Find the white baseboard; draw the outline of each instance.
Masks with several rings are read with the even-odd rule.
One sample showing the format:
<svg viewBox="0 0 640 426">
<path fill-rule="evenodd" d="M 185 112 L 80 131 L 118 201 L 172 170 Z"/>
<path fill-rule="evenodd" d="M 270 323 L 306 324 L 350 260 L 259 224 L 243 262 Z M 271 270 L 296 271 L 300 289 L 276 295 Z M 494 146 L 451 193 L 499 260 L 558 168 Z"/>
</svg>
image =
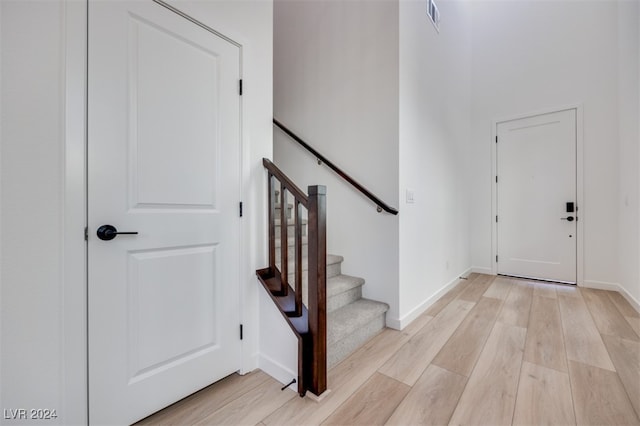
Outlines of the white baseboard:
<svg viewBox="0 0 640 426">
<path fill-rule="evenodd" d="M 447 283 L 431 296 L 422 302 L 401 318 L 397 319 L 389 318 L 386 321 L 386 326 L 398 330 L 402 330 L 428 309 L 432 305 L 460 281 L 460 277 L 467 276 L 473 269 L 469 268 Z"/>
<path fill-rule="evenodd" d="M 297 378 L 297 372 L 292 371 L 278 362 L 263 354 L 260 354 L 258 360 L 259 368 L 267 374 L 277 380 L 284 385 L 290 382 L 293 378 Z M 289 386 L 287 389 L 297 392 L 297 383 Z"/>
<path fill-rule="evenodd" d="M 640 302 L 633 297 L 625 288 L 618 283 L 614 283 L 598 281 L 590 280 L 585 280 L 581 287 L 596 289 L 607 290 L 612 291 L 616 291 L 623 295 L 636 311 L 640 312 Z"/>
<path fill-rule="evenodd" d="M 242 375 L 246 374 L 258 368 L 259 368 L 259 355 L 257 352 L 250 355 L 247 358 L 243 358 L 243 365 L 241 366 L 240 373 Z"/>
<path fill-rule="evenodd" d="M 385 326 L 392 329 L 397 330 L 401 330 L 401 320 L 397 318 L 394 318 L 386 317 L 385 322 Z"/>
<path fill-rule="evenodd" d="M 470 268 L 470 272 L 472 273 L 476 273 L 489 275 L 493 275 L 492 271 L 490 267 L 482 267 L 474 266 Z"/>
<path fill-rule="evenodd" d="M 619 291 L 622 287 L 617 283 L 589 280 L 585 280 L 582 285 L 582 287 L 594 289 L 608 290 L 613 291 Z"/>
<path fill-rule="evenodd" d="M 624 287 L 620 286 L 620 292 L 636 311 L 640 313 L 640 301 L 639 301 L 632 296 Z"/>
</svg>

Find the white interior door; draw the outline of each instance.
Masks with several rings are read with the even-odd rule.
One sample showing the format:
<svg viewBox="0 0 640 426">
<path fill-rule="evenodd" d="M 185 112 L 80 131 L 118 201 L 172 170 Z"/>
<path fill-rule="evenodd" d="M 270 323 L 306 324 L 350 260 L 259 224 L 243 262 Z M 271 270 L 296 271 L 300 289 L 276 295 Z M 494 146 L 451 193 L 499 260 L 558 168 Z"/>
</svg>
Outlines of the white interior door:
<svg viewBox="0 0 640 426">
<path fill-rule="evenodd" d="M 576 180 L 576 110 L 572 109 L 499 123 L 497 127 L 497 252 L 498 256 L 497 269 L 499 274 L 511 275 L 572 283 L 576 282 L 577 229 Z M 566 203 L 573 203 L 574 211 L 570 212 L 571 206 Z"/>
<path fill-rule="evenodd" d="M 88 132 L 88 153 L 89 411 L 91 424 L 130 424 L 233 372 L 240 368 L 239 312 L 239 252 L 240 148 L 239 47 L 151 1 L 89 1 Z M 110 240 L 99 239 L 96 231 L 106 223 L 122 231 L 136 231 L 137 235 L 119 235 Z"/>
</svg>

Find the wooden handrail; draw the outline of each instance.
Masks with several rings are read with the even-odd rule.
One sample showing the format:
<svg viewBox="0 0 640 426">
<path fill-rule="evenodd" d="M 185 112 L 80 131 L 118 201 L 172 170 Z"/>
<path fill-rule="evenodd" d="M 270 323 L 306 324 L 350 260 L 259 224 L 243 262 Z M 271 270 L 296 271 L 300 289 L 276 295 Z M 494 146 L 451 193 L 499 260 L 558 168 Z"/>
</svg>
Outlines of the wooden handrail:
<svg viewBox="0 0 640 426">
<path fill-rule="evenodd" d="M 398 210 L 388 205 L 345 172 L 308 144 L 274 117 L 273 123 L 292 139 L 314 155 L 319 161 L 325 164 L 345 180 L 378 206 L 378 211 L 384 211 L 393 215 L 398 215 Z"/>
<path fill-rule="evenodd" d="M 319 395 L 325 391 L 327 382 L 326 331 L 326 186 L 308 186 L 308 195 L 301 190 L 279 169 L 269 160 L 265 158 L 263 162 L 268 174 L 269 267 L 256 271 L 258 277 L 298 338 L 298 392 L 303 397 L 307 390 Z M 302 300 L 302 206 L 308 210 L 308 306 L 304 306 Z M 288 193 L 293 196 L 294 215 L 293 219 L 294 231 L 294 288 L 290 287 L 288 280 L 289 271 L 288 236 L 287 197 Z M 276 263 L 276 219 L 280 219 L 280 270 Z M 279 181 L 280 201 L 276 201 L 276 180 Z M 280 204 L 280 216 L 276 214 L 276 204 Z"/>
<path fill-rule="evenodd" d="M 276 166 L 268 158 L 263 158 L 263 166 L 274 176 L 293 194 L 295 198 L 300 200 L 304 207 L 308 207 L 308 196 Z"/>
</svg>

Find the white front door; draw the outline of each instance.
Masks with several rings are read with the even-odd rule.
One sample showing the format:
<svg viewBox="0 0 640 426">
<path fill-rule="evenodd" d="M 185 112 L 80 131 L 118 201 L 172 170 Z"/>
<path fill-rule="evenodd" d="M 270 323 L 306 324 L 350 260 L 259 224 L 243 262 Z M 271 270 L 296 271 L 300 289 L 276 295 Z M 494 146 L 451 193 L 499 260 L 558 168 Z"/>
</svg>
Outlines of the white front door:
<svg viewBox="0 0 640 426">
<path fill-rule="evenodd" d="M 497 130 L 497 272 L 501 274 L 572 283 L 576 282 L 577 229 L 576 180 L 576 109 L 562 111 L 498 123 Z"/>
<path fill-rule="evenodd" d="M 140 419 L 240 369 L 239 311 L 240 249 L 240 103 L 238 88 L 240 73 L 240 48 L 153 1 L 89 1 L 88 128 L 88 242 L 89 414 L 91 424 L 127 424 Z M 111 239 L 99 239 L 97 232 L 103 224 L 138 234 L 118 235 Z"/>
</svg>

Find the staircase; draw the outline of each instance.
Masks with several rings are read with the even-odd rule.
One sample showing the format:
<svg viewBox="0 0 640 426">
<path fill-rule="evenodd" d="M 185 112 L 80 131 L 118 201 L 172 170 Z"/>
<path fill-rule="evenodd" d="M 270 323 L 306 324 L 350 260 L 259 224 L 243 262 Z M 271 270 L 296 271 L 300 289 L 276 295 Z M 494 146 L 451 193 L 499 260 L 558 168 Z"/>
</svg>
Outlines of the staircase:
<svg viewBox="0 0 640 426">
<path fill-rule="evenodd" d="M 267 171 L 268 217 L 268 267 L 256 270 L 256 275 L 298 339 L 298 393 L 303 397 L 309 390 L 318 397 L 327 390 L 327 369 L 338 363 L 384 327 L 388 305 L 362 298 L 363 279 L 342 274 L 343 257 L 327 254 L 326 225 L 326 187 L 322 185 L 310 185 L 305 193 L 294 182 L 267 158 L 263 158 L 263 165 Z M 397 214 L 396 210 L 387 207 L 393 214 Z M 288 205 L 289 196 L 294 204 Z M 384 209 L 378 205 L 379 212 Z"/>
<path fill-rule="evenodd" d="M 327 365 L 329 369 L 341 361 L 385 327 L 385 314 L 389 308 L 387 304 L 362 298 L 362 287 L 365 283 L 365 279 L 342 274 L 341 269 L 343 256 L 327 254 L 326 302 L 327 316 Z M 302 263 L 303 291 L 302 297 L 304 306 L 308 305 L 308 281 L 307 277 L 308 263 L 307 251 L 308 245 L 306 234 L 306 220 L 303 220 L 303 230 L 302 245 L 303 259 Z M 294 282 L 294 238 L 288 238 L 289 268 L 288 282 Z M 288 205 L 287 214 L 289 230 L 288 235 L 294 235 L 293 224 L 291 213 L 293 205 Z M 276 238 L 276 264 L 280 266 L 281 239 Z M 276 219 L 276 236 L 280 235 L 280 221 Z M 280 217 L 280 204 L 276 204 L 276 217 Z"/>
<path fill-rule="evenodd" d="M 282 314 L 298 339 L 298 392 L 302 397 L 309 391 L 318 396 L 327 391 L 327 369 L 337 364 L 384 327 L 386 313 L 389 308 L 386 304 L 361 298 L 364 279 L 342 274 L 343 257 L 327 254 L 326 223 L 327 209 L 325 185 L 310 185 L 305 193 L 269 159 L 263 157 L 263 165 L 267 171 L 268 217 L 268 267 L 256 270 L 258 279 Z M 320 165 L 325 165 L 356 190 L 375 203 L 377 212 L 398 215 L 398 210 L 390 206 L 286 127 L 274 118 L 272 123 L 293 141 L 313 155 Z M 293 198 L 294 205 L 288 205 L 289 195 Z M 307 212 L 308 222 L 303 215 Z"/>
</svg>

